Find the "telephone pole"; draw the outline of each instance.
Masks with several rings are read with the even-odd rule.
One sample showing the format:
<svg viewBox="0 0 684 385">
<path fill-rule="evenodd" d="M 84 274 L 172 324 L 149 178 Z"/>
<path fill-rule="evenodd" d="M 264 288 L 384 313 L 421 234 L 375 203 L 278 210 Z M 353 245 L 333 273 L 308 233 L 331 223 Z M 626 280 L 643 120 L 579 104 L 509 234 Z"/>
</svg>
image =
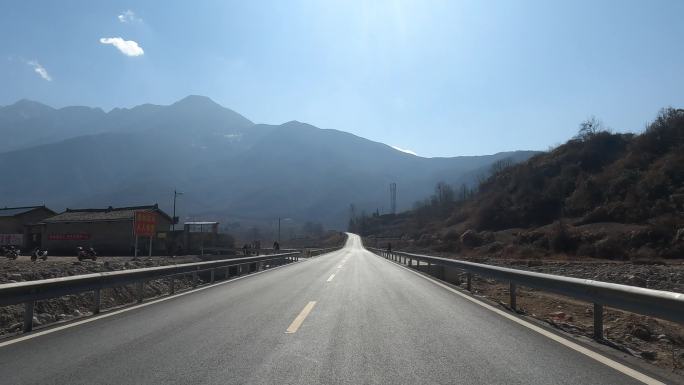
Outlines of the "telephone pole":
<svg viewBox="0 0 684 385">
<path fill-rule="evenodd" d="M 177 221 L 176 212 L 176 200 L 178 195 L 183 195 L 183 193 L 181 192 L 177 192 L 174 188 L 174 195 L 173 208 L 172 227 L 172 231 L 175 231 L 175 225 Z"/>
</svg>

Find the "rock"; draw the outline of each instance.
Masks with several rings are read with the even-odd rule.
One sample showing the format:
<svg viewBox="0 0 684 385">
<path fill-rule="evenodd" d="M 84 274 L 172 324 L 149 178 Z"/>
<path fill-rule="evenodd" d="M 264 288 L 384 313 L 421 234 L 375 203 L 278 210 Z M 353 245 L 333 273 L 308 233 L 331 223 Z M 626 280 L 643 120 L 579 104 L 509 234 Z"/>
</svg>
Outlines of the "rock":
<svg viewBox="0 0 684 385">
<path fill-rule="evenodd" d="M 32 320 L 33 324 L 33 325 L 38 326 L 42 325 L 42 322 L 37 318 L 39 317 L 34 316 Z"/>
<path fill-rule="evenodd" d="M 566 315 L 564 312 L 560 311 L 556 311 L 556 312 L 549 313 L 549 316 L 554 319 L 557 320 L 564 320 L 566 319 Z"/>
<path fill-rule="evenodd" d="M 501 242 L 495 241 L 486 246 L 486 251 L 489 253 L 493 253 L 501 250 L 505 247 L 504 246 Z"/>
<path fill-rule="evenodd" d="M 12 280 L 16 282 L 23 281 L 23 277 L 21 274 L 17 274 L 16 273 L 12 274 L 9 274 L 7 275 L 8 279 Z"/>
<path fill-rule="evenodd" d="M 657 357 L 657 353 L 653 351 L 642 351 L 640 354 L 641 357 L 648 360 L 655 360 Z"/>
<path fill-rule="evenodd" d="M 41 313 L 36 316 L 41 324 L 45 324 L 50 323 L 54 321 L 54 317 L 51 314 L 47 313 Z"/>
<path fill-rule="evenodd" d="M 644 341 L 650 341 L 652 337 L 652 334 L 649 328 L 644 325 L 635 325 L 631 333 L 634 336 Z"/>
<path fill-rule="evenodd" d="M 12 324 L 9 328 L 11 330 L 17 330 L 22 328 L 23 324 L 21 323 L 14 323 L 16 324 Z"/>
<path fill-rule="evenodd" d="M 483 241 L 479 234 L 476 231 L 472 230 L 466 230 L 465 232 L 461 234 L 460 240 L 463 245 L 467 247 L 476 247 L 481 245 Z"/>
<path fill-rule="evenodd" d="M 73 316 L 78 317 L 82 316 L 82 313 L 77 309 L 75 309 L 72 313 Z"/>
</svg>

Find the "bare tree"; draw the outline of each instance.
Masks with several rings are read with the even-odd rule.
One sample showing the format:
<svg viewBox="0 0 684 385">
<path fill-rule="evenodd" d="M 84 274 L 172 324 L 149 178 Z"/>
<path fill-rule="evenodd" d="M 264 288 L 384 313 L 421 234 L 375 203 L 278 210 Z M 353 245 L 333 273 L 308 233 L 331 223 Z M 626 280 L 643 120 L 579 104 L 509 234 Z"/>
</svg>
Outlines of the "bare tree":
<svg viewBox="0 0 684 385">
<path fill-rule="evenodd" d="M 453 187 L 448 184 L 444 182 L 438 182 L 435 188 L 435 198 L 437 205 L 444 205 L 453 202 L 455 199 L 455 193 Z"/>
<path fill-rule="evenodd" d="M 604 126 L 602 122 L 594 116 L 592 116 L 580 123 L 578 133 L 576 138 L 582 140 L 586 140 L 592 137 L 598 133 L 604 131 Z"/>
<path fill-rule="evenodd" d="M 490 174 L 492 175 L 496 175 L 500 173 L 513 164 L 513 162 L 511 158 L 506 158 L 495 161 L 491 166 L 490 169 Z"/>
</svg>

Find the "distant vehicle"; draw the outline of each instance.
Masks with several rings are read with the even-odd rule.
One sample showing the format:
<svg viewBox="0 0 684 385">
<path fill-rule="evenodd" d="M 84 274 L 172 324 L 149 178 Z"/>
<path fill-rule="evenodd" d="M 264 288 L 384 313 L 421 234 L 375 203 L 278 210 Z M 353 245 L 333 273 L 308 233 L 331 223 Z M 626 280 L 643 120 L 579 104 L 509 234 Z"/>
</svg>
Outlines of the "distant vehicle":
<svg viewBox="0 0 684 385">
<path fill-rule="evenodd" d="M 20 250 L 14 246 L 10 245 L 11 246 L 3 246 L 1 251 L 3 255 L 7 258 L 12 260 L 16 260 L 20 254 Z"/>
<path fill-rule="evenodd" d="M 97 254 L 93 247 L 87 247 L 85 248 L 81 246 L 77 246 L 77 257 L 79 261 L 86 260 L 84 259 L 89 259 L 95 261 L 97 258 Z"/>
<path fill-rule="evenodd" d="M 40 248 L 36 247 L 31 254 L 31 261 L 35 261 L 34 262 L 38 259 L 45 260 L 43 261 L 47 260 L 48 255 L 48 251 L 46 250 L 41 250 Z"/>
</svg>

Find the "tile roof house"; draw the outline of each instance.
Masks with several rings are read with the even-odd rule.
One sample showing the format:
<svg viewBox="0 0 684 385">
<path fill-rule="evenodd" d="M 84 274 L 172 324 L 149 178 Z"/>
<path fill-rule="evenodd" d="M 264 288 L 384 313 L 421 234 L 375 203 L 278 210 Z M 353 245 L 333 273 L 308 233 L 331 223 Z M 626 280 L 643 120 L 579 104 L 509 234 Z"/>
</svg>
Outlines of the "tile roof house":
<svg viewBox="0 0 684 385">
<path fill-rule="evenodd" d="M 134 232 L 134 223 L 136 212 L 153 212 L 156 219 L 155 232 L 156 236 L 152 236 L 152 248 L 154 253 L 166 252 L 165 240 L 160 238 L 159 233 L 165 233 L 169 231 L 172 220 L 170 216 L 155 205 L 94 209 L 67 209 L 63 212 L 51 217 L 47 218 L 40 222 L 42 229 L 42 247 L 47 250 L 53 255 L 75 255 L 76 246 L 93 246 L 100 255 L 134 255 L 136 238 Z M 149 252 L 149 236 L 138 240 L 138 248 L 144 256 Z"/>
<path fill-rule="evenodd" d="M 44 220 L 43 223 L 70 222 L 87 222 L 110 221 L 133 221 L 136 211 L 154 211 L 159 215 L 170 221 L 172 219 L 156 205 L 141 206 L 123 207 L 116 208 L 110 207 L 103 209 L 71 209 L 67 208 L 66 211 Z"/>
<path fill-rule="evenodd" d="M 56 214 L 54 211 L 44 206 L 27 206 L 23 207 L 8 207 L 0 208 L 0 244 L 12 244 L 25 249 L 31 248 L 40 244 L 38 237 L 31 234 L 30 226 Z"/>
</svg>

